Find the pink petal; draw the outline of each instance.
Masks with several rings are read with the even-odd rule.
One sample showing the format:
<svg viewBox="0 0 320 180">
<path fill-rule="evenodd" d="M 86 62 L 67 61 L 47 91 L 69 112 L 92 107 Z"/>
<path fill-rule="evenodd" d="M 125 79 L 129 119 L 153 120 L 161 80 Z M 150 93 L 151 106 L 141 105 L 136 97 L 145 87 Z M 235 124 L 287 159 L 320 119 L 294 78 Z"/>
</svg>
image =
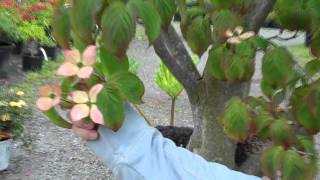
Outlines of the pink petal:
<svg viewBox="0 0 320 180">
<path fill-rule="evenodd" d="M 103 84 L 97 84 L 91 88 L 89 92 L 90 101 L 93 103 L 97 102 L 96 101 L 97 96 L 99 93 L 103 88 Z"/>
<path fill-rule="evenodd" d="M 50 110 L 53 106 L 53 100 L 51 98 L 47 97 L 41 97 L 43 98 L 39 98 L 36 103 L 37 108 L 42 111 L 46 111 Z"/>
<path fill-rule="evenodd" d="M 67 63 L 62 64 L 59 68 L 57 72 L 58 75 L 64 76 L 68 77 L 73 76 L 77 74 L 79 70 L 78 66 L 75 65 L 69 62 L 65 62 Z"/>
<path fill-rule="evenodd" d="M 91 107 L 90 116 L 91 120 L 96 123 L 102 125 L 104 125 L 104 121 L 102 113 L 101 113 L 96 105 L 92 105 Z"/>
<path fill-rule="evenodd" d="M 81 68 L 80 69 L 77 74 L 78 77 L 82 79 L 85 79 L 90 78 L 93 72 L 93 68 L 90 66 L 86 66 Z"/>
<path fill-rule="evenodd" d="M 83 91 L 73 91 L 75 92 L 71 92 L 70 95 L 73 102 L 80 104 L 89 102 L 89 98 L 87 92 Z"/>
<path fill-rule="evenodd" d="M 73 107 L 70 112 L 70 117 L 72 121 L 79 121 L 83 119 L 84 118 L 89 116 L 90 111 L 89 107 L 85 104 L 78 104 L 74 106 Z"/>
<path fill-rule="evenodd" d="M 89 46 L 84 50 L 83 55 L 83 63 L 85 66 L 89 66 L 94 64 L 96 61 L 96 46 L 92 45 Z"/>
<path fill-rule="evenodd" d="M 253 31 L 249 31 L 247 32 L 246 32 L 240 35 L 239 37 L 241 40 L 245 40 L 250 38 L 254 36 L 255 36 L 255 32 Z"/>
<path fill-rule="evenodd" d="M 52 105 L 55 106 L 59 104 L 60 104 L 61 100 L 60 101 L 60 97 L 55 97 L 52 102 Z"/>
<path fill-rule="evenodd" d="M 80 54 L 79 50 L 75 49 L 70 50 L 66 49 L 67 50 L 64 50 L 65 61 L 68 62 L 73 63 L 71 64 L 76 64 L 80 62 L 81 58 L 81 54 Z"/>
<path fill-rule="evenodd" d="M 52 88 L 51 87 L 47 85 L 47 86 L 40 87 L 38 90 L 38 92 L 39 96 L 44 97 L 48 97 L 52 92 Z"/>
<path fill-rule="evenodd" d="M 241 42 L 241 40 L 237 37 L 232 37 L 228 39 L 227 42 L 231 44 L 240 44 Z"/>
</svg>

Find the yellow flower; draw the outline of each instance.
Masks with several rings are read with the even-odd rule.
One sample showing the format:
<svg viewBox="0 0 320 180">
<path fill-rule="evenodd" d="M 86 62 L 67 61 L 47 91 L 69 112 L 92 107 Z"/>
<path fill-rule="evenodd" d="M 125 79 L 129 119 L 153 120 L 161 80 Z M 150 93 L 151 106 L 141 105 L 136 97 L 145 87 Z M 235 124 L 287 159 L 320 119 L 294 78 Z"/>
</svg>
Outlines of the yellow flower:
<svg viewBox="0 0 320 180">
<path fill-rule="evenodd" d="M 10 121 L 11 119 L 10 115 L 9 114 L 5 114 L 1 116 L 1 120 L 4 121 Z"/>
<path fill-rule="evenodd" d="M 17 90 L 16 95 L 21 96 L 25 95 L 24 94 L 24 92 L 22 91 L 18 91 Z"/>
<path fill-rule="evenodd" d="M 12 107 L 17 107 L 21 108 L 23 105 L 21 103 L 12 101 L 8 104 Z"/>
<path fill-rule="evenodd" d="M 22 106 L 26 106 L 26 102 L 22 100 L 19 100 L 18 103 Z"/>
</svg>

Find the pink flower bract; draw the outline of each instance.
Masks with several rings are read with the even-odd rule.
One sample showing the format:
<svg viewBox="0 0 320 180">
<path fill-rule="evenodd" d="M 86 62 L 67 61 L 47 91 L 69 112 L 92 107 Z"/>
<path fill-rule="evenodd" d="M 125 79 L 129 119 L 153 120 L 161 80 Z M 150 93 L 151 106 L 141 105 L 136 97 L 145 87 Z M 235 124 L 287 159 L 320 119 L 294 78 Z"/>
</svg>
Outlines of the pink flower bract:
<svg viewBox="0 0 320 180">
<path fill-rule="evenodd" d="M 77 76 L 81 79 L 85 79 L 90 78 L 90 77 L 93 73 L 93 69 L 92 65 L 96 62 L 96 46 L 91 45 L 86 48 L 81 56 L 80 52 L 76 49 L 68 50 L 64 50 L 65 62 L 59 68 L 56 74 L 67 77 Z"/>
<path fill-rule="evenodd" d="M 90 117 L 92 121 L 98 124 L 104 125 L 103 115 L 102 114 L 99 110 L 95 103 L 98 93 L 102 90 L 103 86 L 102 84 L 96 84 L 96 85 L 92 87 L 88 93 L 84 91 L 75 91 L 70 93 L 70 99 L 75 103 L 76 103 L 71 110 L 70 115 L 72 121 L 79 121 L 85 118 Z"/>
<path fill-rule="evenodd" d="M 37 101 L 36 104 L 38 109 L 42 111 L 47 111 L 49 110 L 60 103 L 60 99 L 62 91 L 57 82 L 54 82 L 50 84 L 50 85 L 39 88 L 39 92 L 38 93 L 40 97 Z"/>
</svg>

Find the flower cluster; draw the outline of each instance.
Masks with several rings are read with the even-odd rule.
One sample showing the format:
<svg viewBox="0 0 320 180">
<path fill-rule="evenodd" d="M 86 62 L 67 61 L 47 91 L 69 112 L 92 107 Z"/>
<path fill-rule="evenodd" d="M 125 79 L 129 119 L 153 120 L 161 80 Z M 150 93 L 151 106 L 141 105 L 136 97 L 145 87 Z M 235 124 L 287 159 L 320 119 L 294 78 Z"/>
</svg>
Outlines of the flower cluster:
<svg viewBox="0 0 320 180">
<path fill-rule="evenodd" d="M 94 123 L 104 125 L 103 115 L 98 108 L 96 104 L 97 95 L 103 88 L 103 81 L 99 80 L 92 84 L 88 83 L 93 81 L 94 77 L 94 68 L 93 66 L 96 62 L 96 46 L 90 45 L 84 50 L 82 54 L 76 49 L 68 49 L 64 50 L 65 62 L 59 67 L 57 71 L 57 75 L 64 77 L 73 84 L 74 88 L 64 89 L 56 82 L 54 82 L 50 85 L 39 88 L 39 94 L 40 98 L 38 99 L 36 104 L 39 110 L 46 112 L 53 110 L 57 107 L 61 107 L 65 104 L 68 104 L 67 108 L 64 106 L 63 108 L 68 110 L 70 119 L 73 121 L 90 120 Z"/>
<path fill-rule="evenodd" d="M 6 87 L 5 88 L 1 88 L 0 97 L 0 140 L 9 138 L 14 137 L 18 137 L 21 133 L 23 129 L 23 121 L 28 112 L 29 109 L 26 102 L 24 101 L 24 97 L 25 95 L 23 91 L 15 91 Z"/>
<path fill-rule="evenodd" d="M 239 44 L 243 41 L 251 38 L 255 36 L 255 32 L 253 31 L 244 32 L 244 31 L 243 27 L 239 26 L 238 26 L 232 31 L 231 29 L 227 29 L 227 31 L 225 32 L 227 39 L 228 37 L 227 42 L 230 44 Z"/>
</svg>

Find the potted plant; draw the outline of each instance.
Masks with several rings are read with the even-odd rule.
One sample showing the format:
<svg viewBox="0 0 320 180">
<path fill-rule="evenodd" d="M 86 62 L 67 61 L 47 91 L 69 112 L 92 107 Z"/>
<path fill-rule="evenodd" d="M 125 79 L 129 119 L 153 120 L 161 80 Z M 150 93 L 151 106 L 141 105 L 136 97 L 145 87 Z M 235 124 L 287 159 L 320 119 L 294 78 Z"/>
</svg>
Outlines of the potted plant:
<svg viewBox="0 0 320 180">
<path fill-rule="evenodd" d="M 155 84 L 164 92 L 170 97 L 171 101 L 171 110 L 170 115 L 169 126 L 156 126 L 156 127 L 163 135 L 163 136 L 168 138 L 172 140 L 177 146 L 181 146 L 185 148 L 189 142 L 191 136 L 193 132 L 193 129 L 189 127 L 176 127 L 174 123 L 175 111 L 176 101 L 177 99 L 180 95 L 184 88 L 183 87 L 176 79 L 165 65 L 161 62 L 155 78 Z M 193 59 L 194 63 L 198 63 L 198 57 L 194 56 Z"/>
<path fill-rule="evenodd" d="M 19 137 L 23 131 L 23 123 L 25 116 L 27 113 L 28 109 L 24 100 L 23 99 L 24 93 L 21 91 L 16 91 L 7 87 L 2 87 L 0 94 L 0 171 L 4 170 L 8 167 L 9 163 L 10 155 L 10 148 L 13 140 Z"/>
<path fill-rule="evenodd" d="M 45 50 L 40 51 L 41 47 L 40 43 L 41 44 L 52 47 L 56 46 L 49 32 L 50 27 L 49 25 L 52 12 L 52 8 L 45 3 L 39 2 L 29 1 L 23 3 L 19 5 L 20 10 L 19 12 L 22 20 L 19 24 L 18 29 L 20 36 L 24 43 L 23 49 L 22 62 L 24 71 L 28 71 L 30 70 L 35 71 L 41 69 L 42 65 L 42 61 L 47 57 Z M 56 56 L 54 51 L 51 57 Z"/>
<path fill-rule="evenodd" d="M 12 51 L 14 48 L 13 42 L 17 41 L 20 38 L 18 38 L 16 22 L 17 18 L 15 11 L 11 6 L 13 4 L 7 3 L 3 3 L 1 4 L 0 5 L 0 34 L 0 78 L 6 76 L 6 68 L 5 68 L 7 63 L 10 58 Z"/>
<path fill-rule="evenodd" d="M 40 43 L 38 43 L 44 41 L 48 38 L 47 37 L 43 28 L 39 25 L 34 22 L 30 21 L 23 21 L 19 27 L 19 30 L 21 34 L 21 36 L 24 42 L 23 48 L 22 59 L 22 67 L 24 71 L 36 71 L 41 69 L 43 63 L 44 57 L 41 51 L 40 50 Z"/>
</svg>

